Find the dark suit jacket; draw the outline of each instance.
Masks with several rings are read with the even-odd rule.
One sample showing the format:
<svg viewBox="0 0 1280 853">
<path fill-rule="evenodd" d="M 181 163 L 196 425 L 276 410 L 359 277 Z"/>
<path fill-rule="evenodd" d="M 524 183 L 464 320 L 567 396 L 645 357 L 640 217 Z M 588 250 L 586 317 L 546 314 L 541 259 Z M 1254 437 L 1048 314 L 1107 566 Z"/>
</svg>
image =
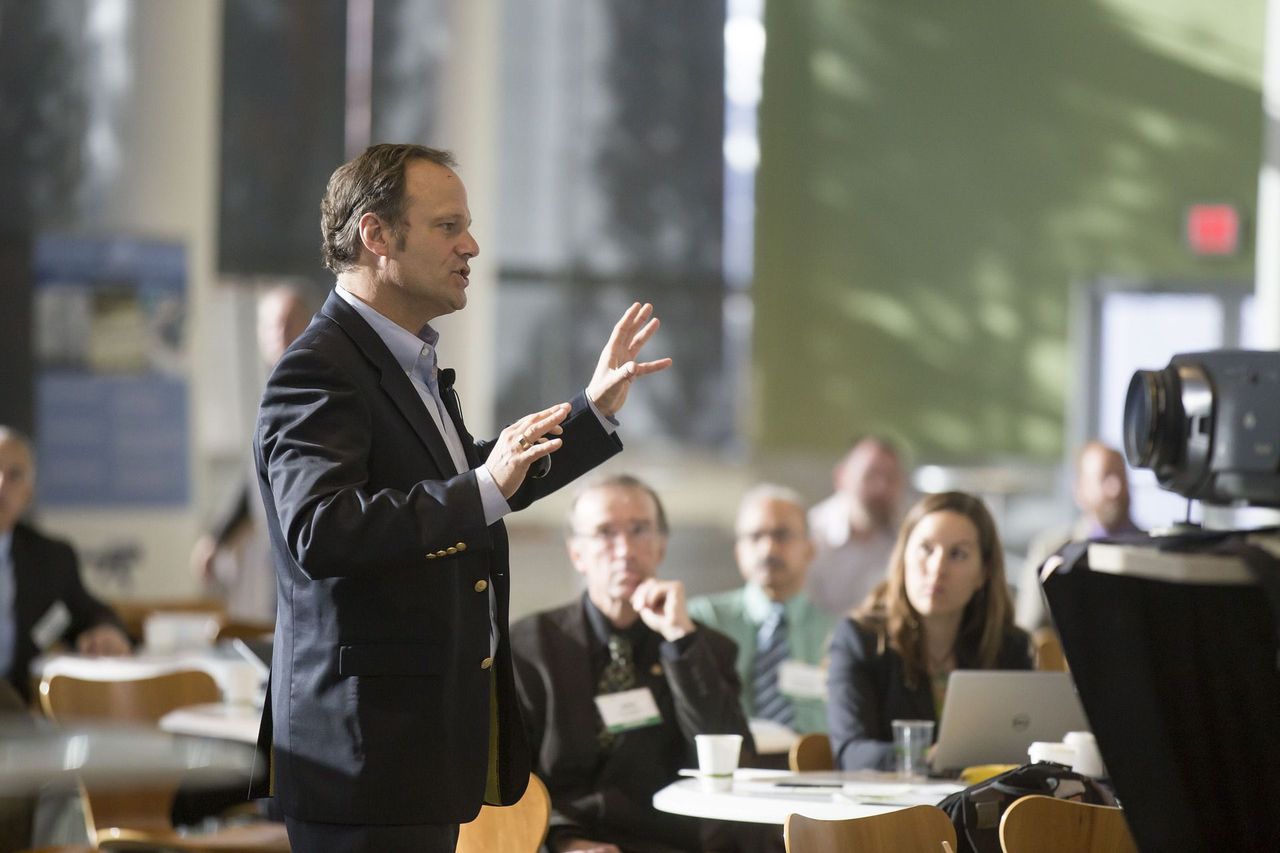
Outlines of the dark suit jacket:
<svg viewBox="0 0 1280 853">
<path fill-rule="evenodd" d="M 597 643 L 587 618 L 585 595 L 565 606 L 524 618 L 511 627 L 519 698 L 534 755 L 534 769 L 547 785 L 552 799 L 551 830 L 617 844 L 625 850 L 701 850 L 700 821 L 654 810 L 651 802 L 654 792 L 676 780 L 679 768 L 697 766 L 693 735 L 701 733 L 736 733 L 744 735 L 744 759 L 754 751 L 741 705 L 735 642 L 714 630 L 701 625 L 678 657 L 664 652 L 661 635 L 645 629 L 645 640 L 634 648 L 638 685 L 650 688 L 663 717 L 661 724 L 618 734 L 607 755 L 598 743 L 599 720 L 594 703 L 596 684 L 592 674 L 590 649 Z"/>
<path fill-rule="evenodd" d="M 445 445 L 413 386 L 375 331 L 334 292 L 321 311 L 272 371 L 260 409 L 255 452 L 274 556 L 280 604 L 264 730 L 272 727 L 276 789 L 284 813 L 303 820 L 345 824 L 446 824 L 470 821 L 484 798 L 488 752 L 491 678 L 497 679 L 501 800 L 513 803 L 527 784 L 529 759 L 514 690 L 506 631 L 509 589 L 507 536 L 501 522 L 487 527 L 474 472 L 456 472 Z M 546 478 L 527 480 L 509 502 L 515 510 L 570 481 L 620 449 L 579 394 L 564 425 L 563 443 Z M 443 395 L 474 468 L 487 456 L 490 444 L 473 445 L 450 393 Z M 490 657 L 489 583 L 496 594 L 498 624 L 504 627 L 495 658 Z"/>
<path fill-rule="evenodd" d="M 30 662 L 41 652 L 32 636 L 33 629 L 58 601 L 63 603 L 71 620 L 60 639 L 71 647 L 81 632 L 105 623 L 124 628 L 111 608 L 88 593 L 81 582 L 76 554 L 68 543 L 47 537 L 23 522 L 14 527 L 11 550 L 15 579 L 14 617 L 15 621 L 15 644 L 13 660 L 6 677 L 25 700 L 30 698 Z"/>
<path fill-rule="evenodd" d="M 882 649 L 878 634 L 847 617 L 837 625 L 830 648 L 828 686 L 828 714 L 829 732 L 836 765 L 840 769 L 893 769 L 892 719 L 937 720 L 932 688 L 927 679 L 921 679 L 913 689 L 906 686 L 902 657 L 885 643 Z M 997 669 L 1031 669 L 1029 638 L 1021 629 L 1011 628 L 1005 635 L 997 660 Z M 974 668 L 974 664 L 963 659 L 958 662 L 961 668 Z"/>
</svg>

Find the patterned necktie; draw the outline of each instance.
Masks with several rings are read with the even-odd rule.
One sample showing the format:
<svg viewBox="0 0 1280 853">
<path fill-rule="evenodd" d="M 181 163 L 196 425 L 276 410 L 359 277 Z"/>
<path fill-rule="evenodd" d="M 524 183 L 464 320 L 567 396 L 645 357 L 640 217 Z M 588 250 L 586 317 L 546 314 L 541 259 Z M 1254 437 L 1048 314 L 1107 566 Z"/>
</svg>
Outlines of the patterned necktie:
<svg viewBox="0 0 1280 853">
<path fill-rule="evenodd" d="M 616 693 L 633 689 L 637 683 L 634 663 L 632 643 L 626 636 L 611 632 L 607 642 L 610 658 L 603 669 L 597 687 L 597 695 Z M 602 719 L 599 737 L 601 747 L 607 749 L 612 745 L 614 736 L 605 726 Z"/>
<path fill-rule="evenodd" d="M 790 699 L 781 692 L 778 685 L 778 671 L 781 664 L 791 656 L 783 604 L 775 604 L 760 630 L 757 639 L 757 649 L 753 664 L 753 709 L 756 717 L 772 720 L 790 727 L 794 726 L 794 708 Z"/>
</svg>

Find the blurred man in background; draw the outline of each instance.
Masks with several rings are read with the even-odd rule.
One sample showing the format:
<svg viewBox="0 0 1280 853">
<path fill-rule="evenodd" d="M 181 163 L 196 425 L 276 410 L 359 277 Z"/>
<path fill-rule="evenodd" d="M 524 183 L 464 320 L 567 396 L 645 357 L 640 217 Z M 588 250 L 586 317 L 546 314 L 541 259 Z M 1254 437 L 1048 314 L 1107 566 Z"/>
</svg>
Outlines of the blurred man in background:
<svg viewBox="0 0 1280 853">
<path fill-rule="evenodd" d="M 1029 633 L 1052 624 L 1038 577 L 1039 569 L 1046 559 L 1070 541 L 1082 541 L 1140 532 L 1130 517 L 1130 490 L 1124 458 L 1119 451 L 1098 440 L 1092 440 L 1084 445 L 1077 455 L 1073 496 L 1080 515 L 1072 524 L 1048 530 L 1037 536 L 1030 544 L 1026 561 L 1018 583 L 1016 606 L 1016 623 Z"/>
<path fill-rule="evenodd" d="M 817 607 L 803 590 L 814 547 L 809 535 L 803 498 L 793 490 L 767 483 L 749 490 L 740 504 L 735 527 L 735 557 L 745 585 L 738 589 L 694 599 L 688 607 L 693 618 L 730 636 L 738 645 L 737 671 L 744 685 L 742 700 L 747 716 L 771 720 L 800 733 L 826 731 L 826 677 L 822 665 L 835 619 Z"/>
<path fill-rule="evenodd" d="M 132 650 L 115 612 L 87 592 L 81 582 L 76 554 L 68 543 L 47 537 L 20 520 L 34 498 L 36 472 L 33 446 L 20 432 L 0 425 L 0 671 L 24 699 L 30 700 L 30 666 L 32 659 L 61 641 L 83 655 L 126 655 Z"/>
<path fill-rule="evenodd" d="M 809 510 L 809 524 L 816 550 L 808 575 L 807 589 L 812 600 L 832 615 L 842 615 L 861 602 L 884 576 L 896 537 L 906 485 L 905 474 L 897 448 L 884 437 L 870 436 L 858 440 L 833 471 L 835 493 Z"/>
<path fill-rule="evenodd" d="M 249 468 L 230 507 L 196 543 L 191 558 L 193 571 L 211 596 L 225 601 L 228 616 L 236 620 L 267 625 L 274 623 L 276 614 L 276 586 L 262 501 L 256 485 L 256 476 L 251 455 L 245 454 Z M 264 291 L 258 298 L 256 333 L 259 354 L 268 374 L 290 345 L 306 328 L 313 315 L 300 289 L 290 285 L 277 285 Z"/>
</svg>

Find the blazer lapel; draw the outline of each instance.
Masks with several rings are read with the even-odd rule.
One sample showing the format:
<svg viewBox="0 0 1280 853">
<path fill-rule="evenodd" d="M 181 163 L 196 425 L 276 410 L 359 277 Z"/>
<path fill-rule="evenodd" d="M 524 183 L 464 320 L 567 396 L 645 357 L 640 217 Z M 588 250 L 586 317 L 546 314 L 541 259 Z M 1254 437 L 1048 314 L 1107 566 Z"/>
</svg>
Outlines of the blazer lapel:
<svg viewBox="0 0 1280 853">
<path fill-rule="evenodd" d="M 321 311 L 341 327 L 369 360 L 381 371 L 380 385 L 410 424 L 429 452 L 438 469 L 449 477 L 458 474 L 446 445 L 417 392 L 379 336 L 358 313 L 335 292 L 330 293 Z"/>
</svg>

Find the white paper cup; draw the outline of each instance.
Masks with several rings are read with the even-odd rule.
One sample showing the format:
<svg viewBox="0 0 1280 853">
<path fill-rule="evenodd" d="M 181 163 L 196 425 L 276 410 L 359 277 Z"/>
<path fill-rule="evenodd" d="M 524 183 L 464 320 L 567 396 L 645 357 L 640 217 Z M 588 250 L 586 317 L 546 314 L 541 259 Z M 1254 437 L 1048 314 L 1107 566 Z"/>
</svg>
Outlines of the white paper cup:
<svg viewBox="0 0 1280 853">
<path fill-rule="evenodd" d="M 732 786 L 733 775 L 738 766 L 741 746 L 743 738 L 738 734 L 695 735 L 695 741 L 699 765 L 699 776 L 703 790 L 729 790 Z"/>
<path fill-rule="evenodd" d="M 893 720 L 891 724 L 893 729 L 894 743 L 895 768 L 899 775 L 909 777 L 928 775 L 928 753 L 933 741 L 934 721 L 926 720 Z"/>
<path fill-rule="evenodd" d="M 1084 775 L 1095 777 L 1104 777 L 1106 772 L 1095 737 L 1090 732 L 1079 731 L 1067 733 L 1064 737 L 1064 742 L 1075 749 L 1075 759 L 1072 765 L 1073 770 Z"/>
</svg>

